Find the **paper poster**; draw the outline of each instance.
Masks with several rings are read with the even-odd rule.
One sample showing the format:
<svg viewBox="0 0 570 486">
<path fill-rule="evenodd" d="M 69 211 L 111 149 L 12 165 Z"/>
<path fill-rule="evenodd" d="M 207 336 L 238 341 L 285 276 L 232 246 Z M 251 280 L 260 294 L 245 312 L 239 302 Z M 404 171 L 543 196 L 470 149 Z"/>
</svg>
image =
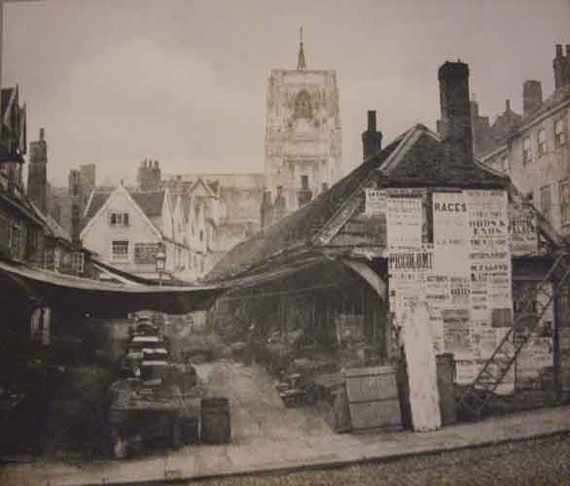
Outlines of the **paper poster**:
<svg viewBox="0 0 570 486">
<path fill-rule="evenodd" d="M 418 198 L 406 198 L 408 197 L 396 198 L 390 197 L 387 201 L 387 236 L 389 248 L 398 247 L 419 247 L 422 242 L 422 199 Z"/>
<path fill-rule="evenodd" d="M 385 215 L 387 208 L 387 195 L 385 190 L 367 189 L 365 191 L 365 215 L 370 216 L 376 216 Z"/>
<path fill-rule="evenodd" d="M 441 274 L 460 276 L 467 276 L 469 272 L 469 224 L 467 203 L 463 192 L 455 193 L 433 193 L 433 232 L 435 252 L 436 271 Z"/>
<path fill-rule="evenodd" d="M 515 256 L 533 254 L 538 251 L 538 242 L 537 219 L 536 214 L 529 205 L 518 202 L 512 202 L 509 206 L 509 229 L 511 254 Z"/>
</svg>

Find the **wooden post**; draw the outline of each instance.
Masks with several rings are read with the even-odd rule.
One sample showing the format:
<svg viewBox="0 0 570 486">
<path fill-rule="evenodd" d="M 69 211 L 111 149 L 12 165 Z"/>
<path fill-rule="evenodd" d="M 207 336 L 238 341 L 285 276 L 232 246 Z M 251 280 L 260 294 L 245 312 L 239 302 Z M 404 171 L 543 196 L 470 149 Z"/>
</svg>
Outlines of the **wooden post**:
<svg viewBox="0 0 570 486">
<path fill-rule="evenodd" d="M 404 347 L 408 379 L 410 404 L 412 423 L 414 431 L 432 431 L 441 427 L 441 417 L 439 403 L 439 394 L 437 384 L 437 371 L 435 355 L 429 328 L 429 313 L 425 302 L 409 302 L 398 311 L 398 320 L 402 327 L 402 340 Z"/>
</svg>

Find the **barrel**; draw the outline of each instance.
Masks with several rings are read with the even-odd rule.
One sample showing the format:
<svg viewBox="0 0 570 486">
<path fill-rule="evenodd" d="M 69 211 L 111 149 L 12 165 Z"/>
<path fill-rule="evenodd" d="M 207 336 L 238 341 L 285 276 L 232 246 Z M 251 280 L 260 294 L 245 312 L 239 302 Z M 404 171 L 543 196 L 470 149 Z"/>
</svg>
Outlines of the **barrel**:
<svg viewBox="0 0 570 486">
<path fill-rule="evenodd" d="M 219 398 L 204 398 L 201 400 L 200 417 L 200 438 L 203 443 L 214 444 L 229 443 L 231 439 L 231 428 L 229 402 L 227 398 Z"/>
</svg>

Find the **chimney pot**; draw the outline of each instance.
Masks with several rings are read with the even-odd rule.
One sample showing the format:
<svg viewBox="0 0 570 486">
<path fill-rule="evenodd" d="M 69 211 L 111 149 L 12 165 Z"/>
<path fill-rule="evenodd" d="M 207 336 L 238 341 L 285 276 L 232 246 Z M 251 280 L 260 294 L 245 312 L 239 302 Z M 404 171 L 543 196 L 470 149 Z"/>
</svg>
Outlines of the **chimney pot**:
<svg viewBox="0 0 570 486">
<path fill-rule="evenodd" d="M 542 103 L 542 87 L 540 81 L 534 80 L 526 80 L 523 85 L 523 114 L 527 114 L 537 109 Z"/>
<path fill-rule="evenodd" d="M 506 107 L 505 111 L 509 111 L 511 110 L 511 106 L 510 99 L 506 99 Z"/>
<path fill-rule="evenodd" d="M 374 110 L 369 110 L 368 113 L 368 131 L 371 132 L 376 132 L 376 111 Z"/>
<path fill-rule="evenodd" d="M 562 45 L 560 44 L 556 44 L 556 58 L 563 57 Z"/>
<path fill-rule="evenodd" d="M 40 127 L 39 137 L 40 141 L 45 141 L 45 131 L 43 127 L 41 129 Z"/>
</svg>

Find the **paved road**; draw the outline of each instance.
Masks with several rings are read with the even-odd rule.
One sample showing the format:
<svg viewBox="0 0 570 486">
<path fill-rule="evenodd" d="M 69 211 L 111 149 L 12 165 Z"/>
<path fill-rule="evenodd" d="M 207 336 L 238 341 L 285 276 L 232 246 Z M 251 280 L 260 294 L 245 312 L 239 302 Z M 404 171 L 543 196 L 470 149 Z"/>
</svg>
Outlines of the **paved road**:
<svg viewBox="0 0 570 486">
<path fill-rule="evenodd" d="M 557 436 L 527 441 L 469 450 L 447 452 L 439 454 L 414 458 L 407 458 L 384 463 L 355 465 L 342 468 L 228 478 L 187 483 L 188 485 L 251 486 L 300 485 L 306 486 L 367 485 L 398 486 L 511 486 L 537 486 L 566 485 L 570 484 L 570 436 Z"/>
</svg>

